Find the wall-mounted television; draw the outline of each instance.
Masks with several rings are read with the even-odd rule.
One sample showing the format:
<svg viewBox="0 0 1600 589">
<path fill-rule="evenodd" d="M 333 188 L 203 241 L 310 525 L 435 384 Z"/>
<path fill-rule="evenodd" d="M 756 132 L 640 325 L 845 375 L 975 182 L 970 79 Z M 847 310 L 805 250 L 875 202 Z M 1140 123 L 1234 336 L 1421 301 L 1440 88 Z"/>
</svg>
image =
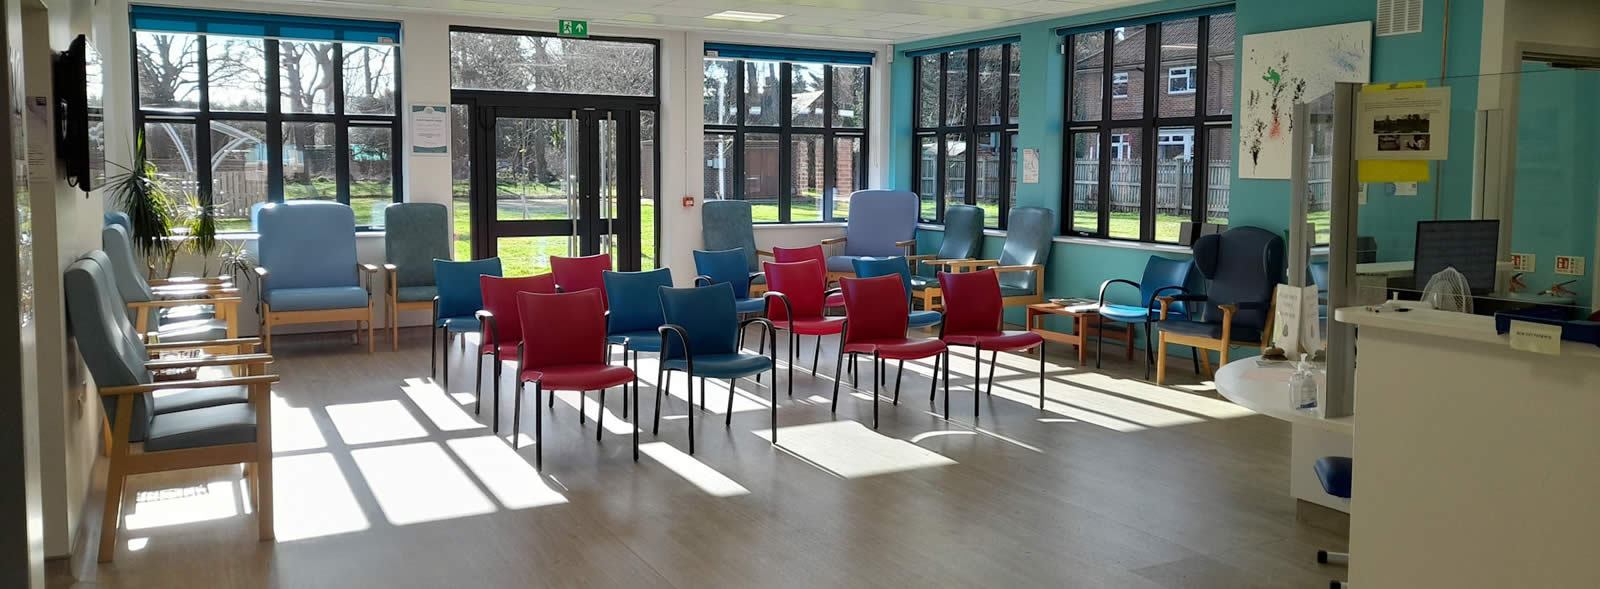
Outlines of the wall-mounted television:
<svg viewBox="0 0 1600 589">
<path fill-rule="evenodd" d="M 72 41 L 68 49 L 57 56 L 54 71 L 55 117 L 55 140 L 58 159 L 64 176 L 69 184 L 87 192 L 103 184 L 105 177 L 105 150 L 103 102 L 104 84 L 101 57 L 85 36 L 81 35 Z"/>
</svg>

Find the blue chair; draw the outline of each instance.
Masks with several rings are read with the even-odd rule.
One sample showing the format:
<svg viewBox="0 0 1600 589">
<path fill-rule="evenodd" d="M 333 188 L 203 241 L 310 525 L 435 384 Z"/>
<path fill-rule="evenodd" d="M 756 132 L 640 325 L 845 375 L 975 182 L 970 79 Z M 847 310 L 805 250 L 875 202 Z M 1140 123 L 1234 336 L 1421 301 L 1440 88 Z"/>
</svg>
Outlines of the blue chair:
<svg viewBox="0 0 1600 589">
<path fill-rule="evenodd" d="M 752 281 L 761 276 L 760 272 L 750 272 L 745 269 L 748 257 L 742 248 L 715 251 L 695 250 L 693 254 L 697 272 L 696 285 L 703 286 L 719 283 L 728 283 L 734 288 L 736 309 L 739 314 L 759 313 L 765 310 L 765 298 L 750 296 Z"/>
<path fill-rule="evenodd" d="M 281 203 L 266 204 L 255 212 L 259 235 L 258 244 L 257 290 L 264 347 L 267 353 L 271 352 L 271 328 L 277 324 L 317 323 L 356 320 L 358 343 L 360 324 L 366 322 L 369 352 L 373 351 L 373 310 L 370 282 L 378 270 L 377 266 L 357 262 L 354 215 L 349 206 L 332 202 L 299 202 L 292 206 Z"/>
<path fill-rule="evenodd" d="M 659 327 L 665 323 L 660 302 L 659 288 L 673 286 L 670 268 L 661 268 L 656 270 L 637 272 L 605 271 L 602 277 L 609 310 L 606 335 L 608 347 L 607 360 L 609 364 L 609 350 L 612 345 L 622 346 L 623 364 L 629 366 L 629 356 L 632 355 L 632 368 L 637 372 L 638 352 L 660 353 L 661 349 Z M 623 417 L 628 418 L 628 398 L 625 390 L 623 400 Z"/>
<path fill-rule="evenodd" d="M 918 328 L 929 327 L 940 323 L 942 316 L 938 311 L 926 310 L 919 311 L 911 309 L 912 277 L 907 258 L 895 256 L 882 258 L 858 258 L 853 261 L 855 276 L 859 278 L 867 278 L 890 275 L 896 275 L 900 277 L 907 292 L 908 328 Z"/>
<path fill-rule="evenodd" d="M 1143 322 L 1145 334 L 1147 353 L 1145 379 L 1149 378 L 1150 365 L 1154 363 L 1154 347 L 1151 343 L 1151 322 L 1161 320 L 1161 310 L 1157 298 L 1170 293 L 1174 294 L 1187 293 L 1186 286 L 1194 266 L 1190 260 L 1175 260 L 1152 255 L 1147 262 L 1141 280 L 1137 282 L 1123 279 L 1114 279 L 1103 282 L 1098 296 L 1098 313 L 1100 320 L 1098 326 L 1096 353 L 1096 369 L 1101 367 L 1100 357 L 1103 341 L 1103 326 L 1105 321 L 1115 321 L 1131 325 Z M 1125 284 L 1139 289 L 1139 305 L 1106 304 L 1106 293 L 1112 284 Z M 1174 302 L 1168 309 L 1168 319 L 1188 319 L 1182 302 Z"/>
<path fill-rule="evenodd" d="M 1000 285 L 1003 305 L 1007 307 L 1043 303 L 1045 299 L 1045 273 L 1057 224 L 1054 210 L 1038 207 L 1016 207 L 1009 212 L 1007 233 L 1000 258 L 985 260 L 930 260 L 922 263 L 956 273 L 971 272 L 987 268 L 995 270 Z"/>
<path fill-rule="evenodd" d="M 975 259 L 979 255 L 984 237 L 984 209 L 974 205 L 953 205 L 946 208 L 943 235 L 939 248 L 935 254 L 908 256 L 908 262 L 914 264 L 924 264 L 930 267 L 938 267 L 938 261 Z M 911 281 L 913 298 L 921 300 L 923 309 L 937 310 L 939 306 L 940 290 L 935 276 L 922 276 L 915 266 Z"/>
<path fill-rule="evenodd" d="M 110 223 L 102 228 L 102 251 L 91 252 L 91 256 L 101 259 L 114 278 L 121 297 L 133 313 L 136 333 L 156 334 L 159 340 L 169 342 L 211 340 L 237 337 L 237 309 L 241 301 L 231 284 L 212 279 L 200 278 L 166 286 L 153 286 L 141 272 L 133 252 L 133 246 L 124 226 Z"/>
<path fill-rule="evenodd" d="M 1184 294 L 1157 297 L 1162 304 L 1161 319 L 1169 318 L 1172 304 L 1179 302 L 1196 303 L 1201 306 L 1185 308 L 1188 321 L 1161 321 L 1154 326 L 1158 334 L 1156 385 L 1164 379 L 1167 344 L 1185 345 L 1196 348 L 1202 365 L 1210 372 L 1209 350 L 1219 351 L 1221 365 L 1227 364 L 1230 346 L 1237 344 L 1257 345 L 1265 348 L 1271 328 L 1274 287 L 1283 280 L 1285 269 L 1285 245 L 1282 237 L 1268 230 L 1247 226 L 1233 228 L 1223 233 L 1203 236 L 1193 245 L 1195 267 L 1209 283 L 1205 294 Z"/>
<path fill-rule="evenodd" d="M 103 221 L 105 226 L 118 225 L 122 227 L 126 230 L 131 230 L 131 220 L 128 214 L 121 211 L 111 211 L 103 214 Z"/>
<path fill-rule="evenodd" d="M 438 287 L 438 294 L 432 302 L 433 317 L 430 350 L 430 374 L 438 364 L 437 345 L 442 336 L 445 344 L 445 356 L 442 369 L 444 386 L 448 389 L 449 348 L 450 338 L 467 333 L 480 331 L 480 324 L 476 314 L 483 308 L 483 299 L 479 276 L 486 275 L 498 277 L 502 275 L 501 260 L 497 257 L 479 260 L 457 261 L 433 259 L 433 274 Z"/>
<path fill-rule="evenodd" d="M 708 251 L 741 250 L 749 283 L 764 287 L 765 281 L 761 271 L 760 256 L 772 257 L 772 252 L 757 249 L 753 232 L 753 213 L 749 202 L 738 200 L 708 200 L 701 206 L 703 247 Z"/>
<path fill-rule="evenodd" d="M 724 282 L 712 285 L 692 288 L 661 287 L 658 291 L 665 322 L 659 329 L 663 360 L 658 369 L 656 404 L 652 433 L 658 435 L 662 392 L 670 392 L 670 372 L 683 371 L 688 377 L 689 423 L 689 454 L 694 453 L 694 377 L 729 379 L 730 392 L 724 426 L 730 426 L 737 379 L 771 371 L 773 380 L 770 392 L 771 443 L 776 444 L 777 431 L 776 358 L 776 330 L 772 322 L 764 318 L 739 319 L 732 286 Z M 769 355 L 744 353 L 741 335 L 749 324 L 758 324 L 765 328 L 761 336 L 770 349 Z M 705 404 L 705 388 L 702 384 L 701 409 Z"/>
<path fill-rule="evenodd" d="M 1329 287 L 1330 283 L 1329 266 L 1327 262 L 1313 262 L 1308 265 L 1308 270 L 1313 284 L 1317 287 L 1319 300 L 1318 305 L 1319 320 L 1321 327 L 1320 333 L 1326 334 L 1327 306 Z"/>
<path fill-rule="evenodd" d="M 845 236 L 821 240 L 821 245 L 843 244 L 842 253 L 825 258 L 829 281 L 854 273 L 853 260 L 860 257 L 882 257 L 914 254 L 920 203 L 917 194 L 907 191 L 883 190 L 864 190 L 853 193 L 849 200 L 851 209 Z"/>
<path fill-rule="evenodd" d="M 450 212 L 446 206 L 438 203 L 389 203 L 382 210 L 385 226 L 385 262 L 388 321 L 393 349 L 398 351 L 399 315 L 401 311 L 429 310 L 438 291 L 434 276 L 432 259 L 451 259 Z"/>
<path fill-rule="evenodd" d="M 1345 499 L 1351 499 L 1353 464 L 1353 460 L 1349 457 L 1328 456 L 1318 459 L 1314 466 L 1314 470 L 1324 491 L 1330 495 Z M 1349 553 L 1319 550 L 1317 554 L 1317 562 L 1323 564 L 1347 564 L 1349 560 Z M 1344 581 L 1335 580 L 1330 583 L 1330 587 L 1337 589 L 1348 587 Z"/>
</svg>

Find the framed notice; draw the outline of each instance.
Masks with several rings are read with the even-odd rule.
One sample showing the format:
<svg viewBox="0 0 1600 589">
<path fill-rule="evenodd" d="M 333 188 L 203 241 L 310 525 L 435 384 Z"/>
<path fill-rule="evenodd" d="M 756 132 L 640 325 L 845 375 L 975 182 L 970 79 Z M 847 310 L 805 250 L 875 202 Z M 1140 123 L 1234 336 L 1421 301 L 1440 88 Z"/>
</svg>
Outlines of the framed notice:
<svg viewBox="0 0 1600 589">
<path fill-rule="evenodd" d="M 1447 160 L 1450 126 L 1450 109 L 1451 89 L 1447 87 L 1429 88 L 1399 89 L 1360 93 L 1356 116 L 1357 132 L 1356 158 L 1362 160 Z"/>
<path fill-rule="evenodd" d="M 411 105 L 409 128 L 411 136 L 412 153 L 416 155 L 439 156 L 447 156 L 450 137 L 450 115 L 448 106 L 432 105 Z"/>
</svg>

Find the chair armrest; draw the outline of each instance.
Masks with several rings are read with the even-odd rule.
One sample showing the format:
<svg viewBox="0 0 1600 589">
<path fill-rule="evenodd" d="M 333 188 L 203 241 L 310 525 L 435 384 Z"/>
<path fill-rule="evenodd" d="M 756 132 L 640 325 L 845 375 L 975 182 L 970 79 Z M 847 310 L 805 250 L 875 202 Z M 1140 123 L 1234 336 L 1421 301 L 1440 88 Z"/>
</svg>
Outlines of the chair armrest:
<svg viewBox="0 0 1600 589">
<path fill-rule="evenodd" d="M 146 281 L 148 285 L 152 287 L 171 286 L 190 286 L 213 285 L 225 284 L 231 281 L 225 277 L 191 277 L 159 278 L 153 278 Z"/>
<path fill-rule="evenodd" d="M 776 342 L 776 327 L 771 320 L 761 317 L 755 317 L 744 320 L 739 323 L 739 331 L 742 339 L 742 334 L 749 324 L 757 324 L 763 327 L 762 337 L 767 339 L 769 344 L 768 348 L 775 365 L 777 349 Z"/>
<path fill-rule="evenodd" d="M 691 345 L 686 330 L 682 327 L 678 325 L 669 323 L 658 327 L 658 333 L 661 338 L 661 355 L 665 357 L 669 335 L 674 333 L 683 346 L 686 363 L 687 373 L 693 374 L 693 354 Z"/>
<path fill-rule="evenodd" d="M 365 272 L 369 274 L 375 274 L 380 269 L 375 265 L 367 263 L 358 263 L 357 265 L 358 269 Z"/>
<path fill-rule="evenodd" d="M 391 263 L 386 263 L 382 265 L 382 269 L 388 272 L 392 273 L 397 271 L 397 266 Z"/>
<path fill-rule="evenodd" d="M 827 238 L 820 240 L 819 245 L 830 245 L 840 243 L 845 243 L 848 239 L 845 237 L 837 237 L 833 238 Z"/>
<path fill-rule="evenodd" d="M 775 254 L 771 251 L 758 249 L 756 250 L 758 258 L 762 256 L 771 258 L 775 258 Z"/>
<path fill-rule="evenodd" d="M 252 346 L 260 344 L 260 339 L 253 337 L 235 338 L 189 342 L 164 342 L 144 345 L 148 351 L 159 351 L 193 349 L 226 346 Z"/>
<path fill-rule="evenodd" d="M 228 285 L 212 285 L 200 287 L 190 287 L 186 286 L 157 288 L 151 288 L 153 296 L 163 298 L 192 298 L 203 295 L 236 295 L 240 290 L 229 283 Z"/>
<path fill-rule="evenodd" d="M 1228 346 L 1231 340 L 1231 329 L 1234 315 L 1238 310 L 1238 306 L 1231 304 L 1221 304 L 1217 306 L 1222 312 L 1223 316 L 1222 321 L 1222 333 L 1220 339 L 1224 346 Z M 1269 338 L 1270 330 L 1260 336 L 1261 341 L 1265 341 Z"/>
<path fill-rule="evenodd" d="M 273 357 L 268 354 L 246 354 L 244 355 L 227 355 L 190 359 L 149 361 L 145 363 L 146 369 L 153 370 L 195 368 L 217 366 L 232 366 L 250 364 L 264 365 L 273 361 Z"/>
<path fill-rule="evenodd" d="M 480 325 L 480 342 L 488 343 L 492 349 L 498 350 L 497 335 L 498 330 L 496 319 L 494 315 L 491 311 L 484 309 L 479 309 L 474 314 Z"/>
<path fill-rule="evenodd" d="M 704 286 L 708 286 L 714 283 L 709 276 L 703 275 L 697 275 L 693 281 L 696 287 Z"/>
<path fill-rule="evenodd" d="M 999 260 L 991 259 L 980 260 L 976 259 L 956 260 L 943 259 L 937 260 L 923 261 L 924 264 L 938 267 L 953 268 L 965 268 L 989 266 L 993 266 L 999 264 Z"/>
<path fill-rule="evenodd" d="M 220 297 L 209 299 L 167 299 L 147 301 L 135 301 L 127 302 L 127 307 L 135 309 L 170 307 L 196 305 L 202 305 L 225 304 L 229 303 L 236 304 L 243 300 L 238 297 Z"/>
<path fill-rule="evenodd" d="M 988 268 L 997 273 L 1035 271 L 1041 271 L 1045 269 L 1043 265 L 1034 264 L 1034 265 L 993 266 Z"/>
<path fill-rule="evenodd" d="M 1114 284 L 1126 284 L 1138 288 L 1142 288 L 1140 284 L 1131 280 L 1121 279 L 1111 279 L 1103 282 L 1099 291 L 1098 300 L 1098 306 L 1104 307 L 1105 303 L 1105 295 L 1109 287 Z"/>
<path fill-rule="evenodd" d="M 1188 297 L 1197 295 L 1189 295 L 1186 287 L 1180 286 L 1165 286 L 1157 289 L 1152 295 L 1152 299 L 1146 302 L 1146 308 L 1153 307 L 1156 303 L 1156 298 L 1164 296 L 1183 297 L 1185 298 L 1173 298 L 1173 300 L 1188 300 Z M 1176 291 L 1180 295 L 1163 295 L 1163 292 Z M 1203 295 L 1199 295 L 1203 301 Z"/>
<path fill-rule="evenodd" d="M 781 292 L 770 290 L 762 293 L 762 298 L 767 301 L 767 307 L 771 308 L 771 299 L 777 299 L 784 307 L 786 312 L 785 315 L 786 319 L 789 323 L 791 329 L 793 326 L 793 318 L 792 305 L 787 296 Z"/>
<path fill-rule="evenodd" d="M 894 247 L 908 247 L 915 246 L 917 242 L 915 239 L 908 240 L 898 241 L 894 243 Z"/>
<path fill-rule="evenodd" d="M 269 273 L 268 269 L 264 267 L 258 266 L 254 268 L 254 270 L 258 277 L 264 279 L 268 277 Z"/>
<path fill-rule="evenodd" d="M 207 379 L 168 381 L 158 383 L 111 387 L 101 387 L 98 391 L 102 397 L 116 397 L 124 395 L 141 394 L 166 389 L 189 388 L 207 388 L 271 384 L 279 381 L 278 375 L 263 375 Z"/>
</svg>

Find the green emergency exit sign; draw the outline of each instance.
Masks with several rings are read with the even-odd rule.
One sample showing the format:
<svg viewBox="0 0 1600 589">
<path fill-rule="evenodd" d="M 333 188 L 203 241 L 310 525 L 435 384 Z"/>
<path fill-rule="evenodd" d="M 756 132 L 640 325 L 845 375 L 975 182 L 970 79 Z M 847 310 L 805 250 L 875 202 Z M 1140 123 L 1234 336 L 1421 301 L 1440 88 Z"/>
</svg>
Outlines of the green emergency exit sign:
<svg viewBox="0 0 1600 589">
<path fill-rule="evenodd" d="M 578 20 L 559 20 L 559 36 L 584 38 L 588 37 L 588 26 L 586 21 Z"/>
</svg>

